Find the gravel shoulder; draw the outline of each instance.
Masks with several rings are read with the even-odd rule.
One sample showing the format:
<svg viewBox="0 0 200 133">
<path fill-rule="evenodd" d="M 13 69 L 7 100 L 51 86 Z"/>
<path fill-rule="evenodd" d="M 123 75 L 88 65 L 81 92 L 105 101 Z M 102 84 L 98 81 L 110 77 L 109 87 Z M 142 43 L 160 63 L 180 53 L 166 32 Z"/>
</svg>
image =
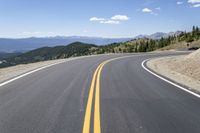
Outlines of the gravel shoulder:
<svg viewBox="0 0 200 133">
<path fill-rule="evenodd" d="M 174 81 L 187 86 L 192 90 L 198 92 L 200 92 L 200 58 L 199 53 L 200 55 L 200 50 L 197 51 L 191 54 L 184 56 L 165 57 L 154 59 L 151 60 L 147 62 L 147 66 L 157 73 L 169 78 L 169 79 L 174 80 Z"/>
<path fill-rule="evenodd" d="M 26 64 L 19 65 L 5 68 L 1 68 L 0 71 L 0 83 L 1 83 L 8 80 L 20 75 L 21 75 L 30 71 L 46 66 L 56 63 L 60 63 L 64 61 L 64 59 L 59 59 L 61 60 L 56 60 L 46 61 L 34 63 Z"/>
</svg>

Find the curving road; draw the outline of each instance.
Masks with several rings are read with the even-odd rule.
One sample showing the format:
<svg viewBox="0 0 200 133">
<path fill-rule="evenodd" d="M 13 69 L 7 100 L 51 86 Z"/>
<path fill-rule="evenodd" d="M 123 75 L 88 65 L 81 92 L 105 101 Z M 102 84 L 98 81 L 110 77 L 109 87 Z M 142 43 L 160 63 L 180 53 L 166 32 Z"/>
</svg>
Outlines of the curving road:
<svg viewBox="0 0 200 133">
<path fill-rule="evenodd" d="M 146 54 L 108 55 L 102 55 L 78 59 L 70 61 L 47 68 L 31 74 L 1 87 L 0 88 L 0 133 L 86 133 L 90 132 L 101 133 L 200 133 L 200 99 L 156 77 L 145 70 L 141 67 L 141 63 L 147 59 L 162 56 L 175 55 L 184 53 L 172 53 L 154 54 L 148 53 Z M 116 58 L 115 60 L 109 60 Z"/>
</svg>

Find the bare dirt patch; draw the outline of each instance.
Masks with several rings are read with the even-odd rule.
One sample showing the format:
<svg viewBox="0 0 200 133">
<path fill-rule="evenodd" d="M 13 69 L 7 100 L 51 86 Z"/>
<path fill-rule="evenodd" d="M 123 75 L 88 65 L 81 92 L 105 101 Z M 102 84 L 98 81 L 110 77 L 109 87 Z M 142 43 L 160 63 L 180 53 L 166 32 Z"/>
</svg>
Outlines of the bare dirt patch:
<svg viewBox="0 0 200 133">
<path fill-rule="evenodd" d="M 167 57 L 154 59 L 147 62 L 147 66 L 149 67 L 156 72 L 173 80 L 177 82 L 187 86 L 191 88 L 190 89 L 200 92 L 200 50 L 198 50 L 186 56 Z"/>
</svg>

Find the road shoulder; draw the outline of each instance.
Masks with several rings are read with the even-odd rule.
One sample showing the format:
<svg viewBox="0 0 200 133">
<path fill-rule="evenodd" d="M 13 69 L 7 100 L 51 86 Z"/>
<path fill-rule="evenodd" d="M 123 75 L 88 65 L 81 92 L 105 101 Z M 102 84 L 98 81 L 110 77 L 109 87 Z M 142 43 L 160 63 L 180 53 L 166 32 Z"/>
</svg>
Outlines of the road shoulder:
<svg viewBox="0 0 200 133">
<path fill-rule="evenodd" d="M 0 83 L 4 83 L 3 82 L 18 76 L 31 71 L 34 70 L 47 66 L 55 64 L 61 63 L 66 60 L 62 59 L 59 59 L 61 60 L 56 60 L 46 61 L 34 63 L 24 64 L 19 65 L 5 68 L 1 68 L 0 71 Z"/>
<path fill-rule="evenodd" d="M 174 56 L 172 57 L 163 57 L 149 60 L 146 64 L 147 66 L 148 67 L 155 72 L 176 82 L 183 85 L 183 86 L 187 86 L 187 88 L 198 93 L 200 93 L 200 77 L 195 74 L 199 73 L 194 71 L 200 71 L 194 68 L 198 65 L 196 62 L 197 61 L 190 60 L 186 60 L 186 56 Z"/>
</svg>

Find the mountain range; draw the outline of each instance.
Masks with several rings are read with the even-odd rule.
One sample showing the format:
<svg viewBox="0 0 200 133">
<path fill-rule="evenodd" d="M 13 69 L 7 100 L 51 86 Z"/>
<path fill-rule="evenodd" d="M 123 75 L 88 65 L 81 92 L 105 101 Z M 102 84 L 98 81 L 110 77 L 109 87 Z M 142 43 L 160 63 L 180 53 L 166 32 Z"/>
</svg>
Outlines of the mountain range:
<svg viewBox="0 0 200 133">
<path fill-rule="evenodd" d="M 81 42 L 86 43 L 99 45 L 103 45 L 112 43 L 125 42 L 129 40 L 131 40 L 131 38 L 108 38 L 92 37 L 74 36 L 67 37 L 63 36 L 57 36 L 55 37 L 50 37 L 38 38 L 34 37 L 28 38 L 12 39 L 8 38 L 0 38 L 0 52 L 24 52 L 32 50 L 37 48 L 44 47 L 48 46 L 49 47 L 57 46 L 66 45 L 70 44 L 74 42 Z"/>
<path fill-rule="evenodd" d="M 34 62 L 50 60 L 67 58 L 72 57 L 87 55 L 93 55 L 111 53 L 129 53 L 144 52 L 148 52 L 160 49 L 176 44 L 182 44 L 187 48 L 192 48 L 194 45 L 191 47 L 186 46 L 185 44 L 194 42 L 195 43 L 200 40 L 200 32 L 199 28 L 197 28 L 190 32 L 171 32 L 167 34 L 168 33 L 156 33 L 149 36 L 142 35 L 138 37 L 138 39 L 135 38 L 125 42 L 113 43 L 105 45 L 96 45 L 92 43 L 75 42 L 64 46 L 57 46 L 51 47 L 47 46 L 38 48 L 24 53 L 5 53 L 0 52 L 0 68 L 5 67 L 21 64 L 25 64 Z M 198 47 L 197 45 L 196 48 Z"/>
<path fill-rule="evenodd" d="M 159 39 L 163 37 L 167 37 L 172 35 L 176 35 L 182 33 L 179 31 L 177 32 L 172 32 L 168 33 L 158 32 L 154 34 L 150 35 L 141 35 L 131 38 L 109 38 L 93 37 L 75 36 L 71 36 L 67 37 L 63 36 L 50 37 L 36 38 L 37 37 L 25 38 L 16 39 L 6 38 L 0 38 L 0 52 L 7 52 L 11 53 L 16 52 L 26 52 L 37 48 L 44 47 L 48 46 L 49 47 L 64 45 L 66 45 L 70 44 L 74 42 L 80 42 L 99 45 L 104 45 L 114 43 L 125 42 L 131 40 L 140 38 L 144 38 Z"/>
<path fill-rule="evenodd" d="M 158 40 L 162 38 L 162 37 L 165 38 L 169 37 L 170 36 L 177 36 L 181 34 L 182 33 L 184 32 L 180 31 L 177 31 L 175 32 L 171 32 L 167 33 L 161 32 L 157 32 L 153 34 L 149 35 L 139 35 L 134 38 L 136 39 L 149 38 L 149 39 Z"/>
</svg>

